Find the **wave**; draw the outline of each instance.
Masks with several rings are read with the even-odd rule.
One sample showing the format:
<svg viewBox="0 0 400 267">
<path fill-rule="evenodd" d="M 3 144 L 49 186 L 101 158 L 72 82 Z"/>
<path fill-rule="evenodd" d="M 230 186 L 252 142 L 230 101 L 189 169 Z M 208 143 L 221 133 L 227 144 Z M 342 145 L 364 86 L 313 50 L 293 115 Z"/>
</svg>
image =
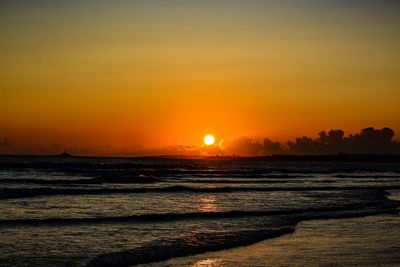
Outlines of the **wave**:
<svg viewBox="0 0 400 267">
<path fill-rule="evenodd" d="M 316 219 L 333 219 L 355 217 L 360 217 L 388 213 L 398 213 L 397 207 L 389 207 L 382 205 L 380 209 L 365 208 L 361 210 L 354 210 L 330 211 L 317 212 L 313 211 L 299 214 L 293 214 L 288 217 L 282 219 L 280 226 L 274 229 L 270 228 L 246 231 L 229 232 L 219 233 L 198 233 L 186 238 L 178 238 L 173 241 L 169 240 L 165 242 L 161 240 L 155 241 L 143 246 L 134 249 L 102 254 L 95 257 L 88 262 L 87 267 L 120 266 L 129 266 L 167 260 L 176 257 L 180 257 L 207 252 L 249 245 L 256 243 L 269 238 L 273 238 L 281 236 L 285 234 L 289 234 L 295 231 L 295 225 L 301 221 Z"/>
<path fill-rule="evenodd" d="M 44 179 L 31 179 L 27 178 L 13 179 L 8 178 L 0 179 L 0 183 L 23 183 L 27 184 L 50 185 L 56 185 L 91 184 L 115 183 L 121 183 L 125 184 L 134 183 L 153 183 L 159 181 L 159 180 L 153 177 L 149 176 L 140 175 L 138 176 L 123 176 L 101 177 L 81 179 L 56 179 L 52 180 Z"/>
<path fill-rule="evenodd" d="M 102 178 L 80 179 L 56 179 L 52 180 L 42 179 L 31 179 L 27 178 L 13 179 L 5 178 L 0 180 L 0 184 L 4 183 L 13 184 L 17 184 L 22 183 L 26 184 L 49 185 L 70 185 L 77 184 L 75 185 L 86 184 L 93 184 L 116 183 L 122 183 L 126 184 L 135 183 L 144 183 L 167 182 L 172 180 L 176 181 L 176 179 L 166 180 L 160 180 L 153 177 L 145 176 L 140 176 L 136 177 L 114 177 L 106 179 Z M 239 179 L 196 179 L 198 178 L 190 179 L 182 179 L 178 178 L 179 182 L 184 183 L 216 183 L 221 184 L 225 183 L 234 184 L 238 184 L 257 183 L 261 184 L 265 183 L 269 184 L 278 183 L 288 183 L 288 180 L 264 179 L 247 179 L 243 180 Z M 290 180 L 291 183 L 298 183 L 305 182 L 302 180 L 294 180 Z"/>
<path fill-rule="evenodd" d="M 356 195 L 352 195 L 352 197 L 362 202 L 355 203 L 343 204 L 334 206 L 330 205 L 322 207 L 296 208 L 288 209 L 258 210 L 248 211 L 240 210 L 236 210 L 216 212 L 200 212 L 178 213 L 165 213 L 147 214 L 113 217 L 97 217 L 75 218 L 56 218 L 34 219 L 26 219 L 0 220 L 0 226 L 9 225 L 67 225 L 97 223 L 107 223 L 142 222 L 146 223 L 151 222 L 161 222 L 194 219 L 214 219 L 229 218 L 252 217 L 257 217 L 283 215 L 297 215 L 309 213 L 334 212 L 357 210 L 361 210 L 367 207 L 370 209 L 391 208 L 395 208 L 399 206 L 399 202 L 387 198 L 388 193 L 383 190 L 370 190 L 366 191 L 359 191 Z"/>
<path fill-rule="evenodd" d="M 33 197 L 46 196 L 69 195 L 94 195 L 117 194 L 126 194 L 161 193 L 177 193 L 181 192 L 202 193 L 218 193 L 241 192 L 280 192 L 284 191 L 288 192 L 293 191 L 328 191 L 369 190 L 393 190 L 400 189 L 400 185 L 390 185 L 388 186 L 349 186 L 345 187 L 341 186 L 318 186 L 296 187 L 214 187 L 201 187 L 179 186 L 155 187 L 127 188 L 99 188 L 95 189 L 81 188 L 7 188 L 0 189 L 0 199 L 9 199 Z"/>
<path fill-rule="evenodd" d="M 360 174 L 355 175 L 341 174 L 337 174 L 339 175 L 334 175 L 331 177 L 340 178 L 400 178 L 400 175 L 358 175 Z"/>
<path fill-rule="evenodd" d="M 178 239 L 173 242 L 155 242 L 151 243 L 146 246 L 140 247 L 134 249 L 100 255 L 92 259 L 87 265 L 88 267 L 129 266 L 166 260 L 171 258 L 203 253 L 210 251 L 215 251 L 253 244 L 269 238 L 277 237 L 294 232 L 294 227 L 285 227 L 278 229 L 269 229 L 253 231 L 247 231 L 226 233 L 200 234 L 195 234 L 188 238 L 182 238 Z"/>
<path fill-rule="evenodd" d="M 247 179 L 243 180 L 237 179 L 183 179 L 179 182 L 186 183 L 192 183 L 197 184 L 201 183 L 210 184 L 275 184 L 296 183 L 304 183 L 304 180 L 294 180 L 286 181 L 288 180 L 283 180 L 267 179 L 269 180 L 263 179 Z"/>
<path fill-rule="evenodd" d="M 169 178 L 189 178 L 187 177 L 194 178 L 200 178 L 204 177 L 209 178 L 272 178 L 281 179 L 310 178 L 314 177 L 312 175 L 296 174 L 274 174 L 264 173 L 264 171 L 216 171 L 212 171 L 193 171 L 165 172 L 161 174 Z"/>
<path fill-rule="evenodd" d="M 244 177 L 261 176 L 269 175 L 281 178 L 292 175 L 296 176 L 300 175 L 321 174 L 372 172 L 391 172 L 400 174 L 400 168 L 398 164 L 349 164 L 336 162 L 309 162 L 305 164 L 301 162 L 293 162 L 283 165 L 282 162 L 273 162 L 257 158 L 249 159 L 212 160 L 202 159 L 127 159 L 123 160 L 113 159 L 105 159 L 77 158 L 73 159 L 57 158 L 47 158 L 37 159 L 33 158 L 21 159 L 0 158 L 0 170 L 10 170 L 14 171 L 29 170 L 46 171 L 64 173 L 70 175 L 78 174 L 91 177 L 137 175 L 143 174 L 157 177 L 205 175 L 227 176 L 227 175 Z"/>
<path fill-rule="evenodd" d="M 30 226 L 53 225 L 72 225 L 111 223 L 120 223 L 133 222 L 138 223 L 161 222 L 195 219 L 215 219 L 230 218 L 253 217 L 258 217 L 282 215 L 296 215 L 313 212 L 333 212 L 355 210 L 362 209 L 367 204 L 369 204 L 369 208 L 380 207 L 382 203 L 364 203 L 362 204 L 355 204 L 345 205 L 338 207 L 311 208 L 303 209 L 289 209 L 260 211 L 247 211 L 237 210 L 222 212 L 201 212 L 179 213 L 144 214 L 140 215 L 136 215 L 115 217 L 98 217 L 76 218 L 57 218 L 35 219 L 0 220 L 0 226 Z M 397 207 L 397 204 L 390 204 L 386 203 L 386 207 Z"/>
<path fill-rule="evenodd" d="M 152 176 L 140 175 L 134 176 L 132 175 L 118 176 L 118 172 L 116 176 L 110 174 L 107 176 L 104 175 L 96 178 L 72 179 L 55 179 L 51 180 L 47 179 L 25 178 L 4 178 L 0 179 L 0 184 L 18 184 L 53 185 L 82 185 L 114 183 L 117 184 L 147 184 L 159 182 L 160 183 L 174 181 L 197 184 L 201 183 L 214 184 L 266 184 L 303 183 L 304 179 L 313 178 L 313 176 L 293 175 L 230 175 L 225 178 L 224 176 L 211 175 L 216 178 L 211 178 L 208 174 L 205 179 L 203 175 L 194 175 L 190 178 L 184 177 L 162 177 L 168 179 L 159 179 Z M 336 178 L 371 179 L 381 178 L 386 179 L 390 178 L 395 179 L 400 178 L 400 176 L 394 175 L 351 175 L 339 174 L 331 177 Z M 334 180 L 312 180 L 310 181 L 326 183 L 334 182 Z"/>
</svg>

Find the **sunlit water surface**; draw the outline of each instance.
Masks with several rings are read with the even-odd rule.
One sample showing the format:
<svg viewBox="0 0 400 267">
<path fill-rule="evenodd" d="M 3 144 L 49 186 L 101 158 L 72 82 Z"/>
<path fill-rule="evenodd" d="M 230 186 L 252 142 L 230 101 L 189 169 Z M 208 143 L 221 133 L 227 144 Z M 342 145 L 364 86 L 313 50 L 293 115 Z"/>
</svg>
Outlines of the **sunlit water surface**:
<svg viewBox="0 0 400 267">
<path fill-rule="evenodd" d="M 261 160 L 217 159 L 209 160 L 50 158 L 2 158 L 0 160 L 0 266 L 94 266 L 117 259 L 122 259 L 119 264 L 133 265 L 143 262 L 156 266 L 287 266 L 295 263 L 299 266 L 332 264 L 343 265 L 367 265 L 371 259 L 389 265 L 399 259 L 399 217 L 392 212 L 397 208 L 396 200 L 400 200 L 400 164 L 272 162 Z M 356 217 L 381 213 L 393 213 L 360 218 L 334 219 L 332 217 Z M 190 257 L 180 257 L 188 254 L 198 254 Z M 390 192 L 390 201 L 386 196 Z"/>
</svg>

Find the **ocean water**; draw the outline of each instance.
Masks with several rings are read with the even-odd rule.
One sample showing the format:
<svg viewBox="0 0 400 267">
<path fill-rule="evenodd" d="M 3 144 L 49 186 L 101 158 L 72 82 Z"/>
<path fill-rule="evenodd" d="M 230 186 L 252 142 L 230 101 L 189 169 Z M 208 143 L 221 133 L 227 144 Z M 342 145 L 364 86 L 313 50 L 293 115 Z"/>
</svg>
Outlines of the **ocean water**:
<svg viewBox="0 0 400 267">
<path fill-rule="evenodd" d="M 306 221 L 358 217 L 382 214 L 398 215 L 400 195 L 400 163 L 286 162 L 273 162 L 262 159 L 117 159 L 95 158 L 29 157 L 0 157 L 0 266 L 130 266 L 138 264 L 152 264 L 173 258 L 245 246 L 294 232 L 298 224 Z"/>
</svg>

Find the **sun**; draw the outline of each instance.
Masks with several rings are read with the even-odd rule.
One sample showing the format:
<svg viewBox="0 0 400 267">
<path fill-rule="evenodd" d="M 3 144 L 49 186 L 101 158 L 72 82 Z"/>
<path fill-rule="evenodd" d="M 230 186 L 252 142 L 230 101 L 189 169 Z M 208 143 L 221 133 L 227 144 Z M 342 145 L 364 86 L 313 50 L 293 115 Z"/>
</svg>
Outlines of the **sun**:
<svg viewBox="0 0 400 267">
<path fill-rule="evenodd" d="M 208 136 L 207 134 L 204 138 L 204 144 L 208 146 L 213 145 L 215 141 L 215 139 L 213 135 L 208 134 Z"/>
</svg>

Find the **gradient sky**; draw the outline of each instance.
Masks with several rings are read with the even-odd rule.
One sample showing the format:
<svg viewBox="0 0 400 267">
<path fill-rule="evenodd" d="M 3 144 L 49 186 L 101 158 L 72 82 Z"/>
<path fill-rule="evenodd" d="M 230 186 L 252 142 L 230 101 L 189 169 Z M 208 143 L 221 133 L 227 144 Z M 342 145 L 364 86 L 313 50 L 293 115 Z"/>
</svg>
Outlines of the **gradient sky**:
<svg viewBox="0 0 400 267">
<path fill-rule="evenodd" d="M 213 133 L 218 140 L 244 136 L 284 141 L 302 135 L 314 136 L 318 131 L 339 128 L 351 133 L 368 126 L 392 128 L 400 133 L 400 1 L 391 0 L 239 1 L 148 0 L 138 1 L 0 1 L 0 138 L 8 138 L 10 142 L 7 153 L 50 153 L 64 148 L 79 154 L 125 155 L 148 149 L 176 145 L 200 145 L 205 133 Z"/>
</svg>

